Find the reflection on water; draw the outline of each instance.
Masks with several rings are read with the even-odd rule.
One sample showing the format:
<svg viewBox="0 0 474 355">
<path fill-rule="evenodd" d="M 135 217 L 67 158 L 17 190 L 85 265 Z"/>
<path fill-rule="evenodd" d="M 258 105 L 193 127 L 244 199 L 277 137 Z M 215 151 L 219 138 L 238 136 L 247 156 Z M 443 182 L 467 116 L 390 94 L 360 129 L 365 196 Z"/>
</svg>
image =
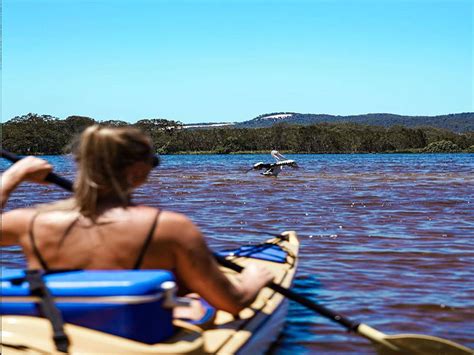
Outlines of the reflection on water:
<svg viewBox="0 0 474 355">
<path fill-rule="evenodd" d="M 265 232 L 276 233 L 289 229 L 298 231 L 301 242 L 300 265 L 293 290 L 355 320 L 366 323 L 389 334 L 413 332 L 448 338 L 468 346 L 474 347 L 474 296 L 472 290 L 474 275 L 474 154 L 398 155 L 375 155 L 287 155 L 299 163 L 302 168 L 284 170 L 278 178 L 264 177 L 253 171 L 245 173 L 254 162 L 268 160 L 269 155 L 244 155 L 164 156 L 162 165 L 151 174 L 150 183 L 137 192 L 135 201 L 185 213 L 204 231 L 213 249 L 232 247 L 240 243 L 253 243 L 265 239 Z M 366 340 L 348 333 L 338 325 L 319 316 L 296 303 L 291 303 L 284 332 L 271 352 L 278 353 L 373 354 L 374 350 Z M 51 201 L 68 195 L 55 187 L 24 185 L 11 198 L 9 208 Z M 2 266 L 22 266 L 24 262 L 17 248 L 3 248 Z M 57 172 L 72 178 L 73 164 L 69 157 L 47 157 L 55 165 Z M 2 171 L 7 164 L 2 162 Z"/>
</svg>

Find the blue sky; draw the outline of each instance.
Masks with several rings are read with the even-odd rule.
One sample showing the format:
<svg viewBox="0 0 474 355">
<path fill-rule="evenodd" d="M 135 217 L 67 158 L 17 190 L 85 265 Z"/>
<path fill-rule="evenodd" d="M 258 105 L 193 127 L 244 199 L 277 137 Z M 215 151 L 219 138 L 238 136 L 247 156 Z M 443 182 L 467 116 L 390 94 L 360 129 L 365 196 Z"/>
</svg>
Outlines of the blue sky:
<svg viewBox="0 0 474 355">
<path fill-rule="evenodd" d="M 188 123 L 203 122 L 245 121 L 263 113 L 285 111 L 342 115 L 381 112 L 414 115 L 429 115 L 473 111 L 473 0 L 313 0 L 221 0 L 161 0 L 3 0 L 2 19 L 2 121 L 31 112 L 64 118 L 71 115 L 83 115 L 99 120 L 117 119 L 132 122 L 145 118 L 168 118 Z"/>
</svg>

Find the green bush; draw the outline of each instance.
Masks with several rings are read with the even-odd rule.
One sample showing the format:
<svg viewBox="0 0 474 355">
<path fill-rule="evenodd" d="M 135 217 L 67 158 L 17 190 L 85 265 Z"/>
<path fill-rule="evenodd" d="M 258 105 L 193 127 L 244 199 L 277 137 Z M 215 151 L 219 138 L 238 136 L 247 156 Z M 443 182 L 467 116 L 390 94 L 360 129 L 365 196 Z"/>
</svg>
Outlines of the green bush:
<svg viewBox="0 0 474 355">
<path fill-rule="evenodd" d="M 469 153 L 474 153 L 474 145 L 471 145 L 471 146 L 465 149 L 464 152 Z"/>
<path fill-rule="evenodd" d="M 432 153 L 446 153 L 459 152 L 460 150 L 459 146 L 456 144 L 448 140 L 443 140 L 439 141 L 433 142 L 426 146 L 423 150 L 423 152 Z"/>
</svg>

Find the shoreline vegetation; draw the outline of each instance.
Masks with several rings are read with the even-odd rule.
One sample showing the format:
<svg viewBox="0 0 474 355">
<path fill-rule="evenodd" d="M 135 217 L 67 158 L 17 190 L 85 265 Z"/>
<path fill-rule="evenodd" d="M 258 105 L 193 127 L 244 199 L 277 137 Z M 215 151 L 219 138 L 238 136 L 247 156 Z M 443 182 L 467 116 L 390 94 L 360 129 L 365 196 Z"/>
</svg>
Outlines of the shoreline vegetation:
<svg viewBox="0 0 474 355">
<path fill-rule="evenodd" d="M 87 126 L 98 123 L 107 126 L 133 126 L 142 129 L 151 136 L 156 152 L 160 154 L 257 154 L 268 153 L 272 148 L 288 154 L 316 154 L 403 153 L 474 153 L 474 132 L 458 133 L 444 129 L 429 126 L 409 127 L 398 125 L 387 127 L 344 122 L 331 123 L 327 122 L 308 125 L 277 123 L 269 127 L 253 128 L 222 127 L 201 129 L 185 128 L 181 122 L 163 119 L 146 119 L 131 123 L 115 120 L 99 121 L 83 116 L 70 116 L 64 119 L 30 113 L 10 120 L 1 124 L 2 140 L 2 148 L 22 155 L 57 155 L 69 153 L 68 147 L 72 140 Z"/>
</svg>

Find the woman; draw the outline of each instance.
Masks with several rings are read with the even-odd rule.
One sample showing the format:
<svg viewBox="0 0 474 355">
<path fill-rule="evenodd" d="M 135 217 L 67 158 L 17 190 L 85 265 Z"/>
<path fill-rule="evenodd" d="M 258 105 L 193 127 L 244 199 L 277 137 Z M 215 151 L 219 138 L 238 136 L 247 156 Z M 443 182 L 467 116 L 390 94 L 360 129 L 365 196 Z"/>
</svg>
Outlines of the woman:
<svg viewBox="0 0 474 355">
<path fill-rule="evenodd" d="M 36 208 L 17 209 L 2 214 L 2 246 L 21 244 L 30 269 L 63 269 L 68 268 L 91 269 L 164 269 L 173 270 L 180 286 L 197 293 L 216 308 L 235 314 L 247 306 L 254 300 L 260 289 L 272 280 L 270 272 L 255 265 L 248 265 L 240 275 L 238 283 L 232 284 L 219 269 L 198 228 L 185 216 L 181 214 L 132 203 L 131 192 L 146 181 L 154 158 L 151 140 L 140 131 L 132 128 L 105 128 L 95 125 L 85 129 L 74 151 L 78 166 L 78 172 L 72 199 Z M 3 207 L 12 191 L 23 181 L 43 183 L 47 174 L 52 171 L 52 166 L 42 159 L 28 157 L 12 165 L 2 176 L 1 203 Z"/>
</svg>

